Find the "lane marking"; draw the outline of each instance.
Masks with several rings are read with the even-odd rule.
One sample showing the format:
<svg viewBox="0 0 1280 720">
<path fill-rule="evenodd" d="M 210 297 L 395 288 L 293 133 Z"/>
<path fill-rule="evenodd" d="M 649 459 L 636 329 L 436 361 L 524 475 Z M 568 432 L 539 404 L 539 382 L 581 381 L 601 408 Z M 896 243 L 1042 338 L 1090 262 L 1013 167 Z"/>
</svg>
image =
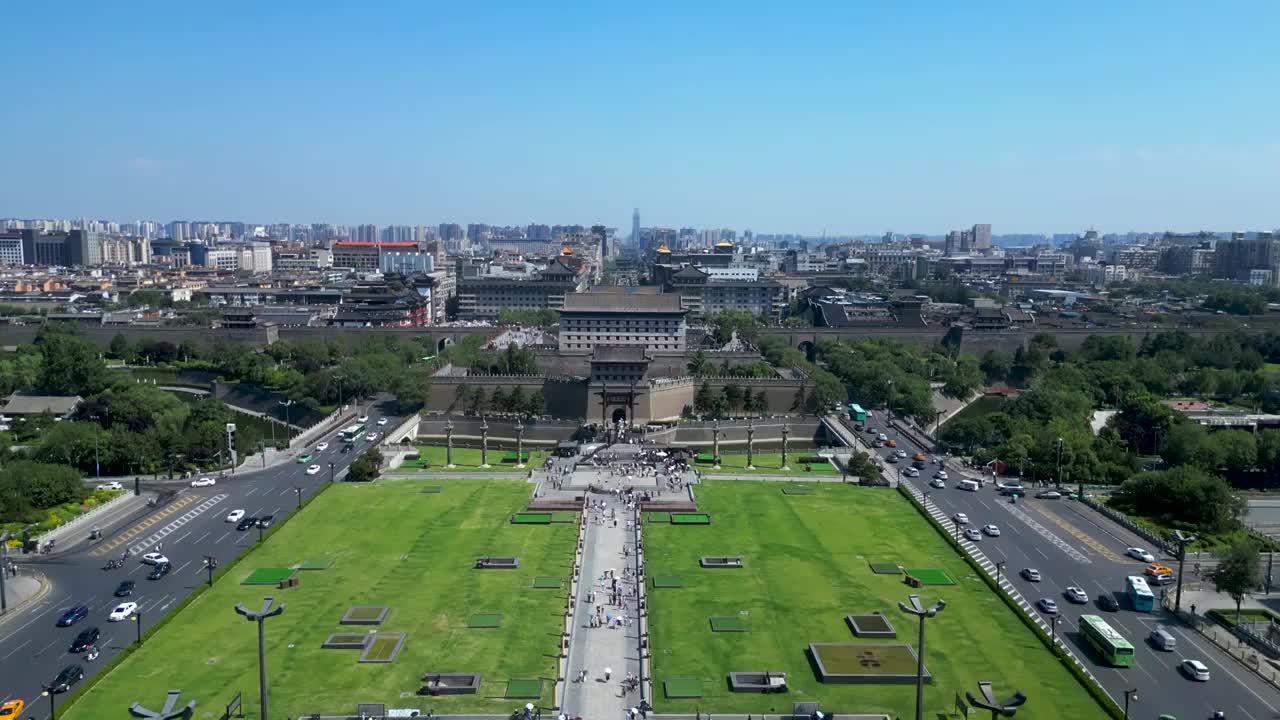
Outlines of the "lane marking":
<svg viewBox="0 0 1280 720">
<path fill-rule="evenodd" d="M 1091 564 L 1092 560 L 1074 546 L 1064 540 L 1015 505 L 1001 504 L 1006 510 L 1067 555 L 1072 559 L 1083 564 Z"/>
<path fill-rule="evenodd" d="M 147 517 L 134 526 L 108 541 L 102 543 L 89 552 L 91 556 L 100 557 L 126 543 L 157 523 L 200 499 L 203 496 L 189 494 L 176 499 L 166 507 Z"/>
<path fill-rule="evenodd" d="M 164 538 L 229 497 L 225 494 L 218 494 L 206 500 L 163 527 L 142 541 L 137 543 L 131 547 L 131 553 L 135 554 L 155 545 Z"/>
<path fill-rule="evenodd" d="M 1041 506 L 1036 506 L 1035 510 L 1051 522 L 1057 525 L 1102 557 L 1115 563 L 1125 563 L 1124 559 L 1118 554 L 1089 534 L 1070 523 L 1056 514 Z"/>
</svg>

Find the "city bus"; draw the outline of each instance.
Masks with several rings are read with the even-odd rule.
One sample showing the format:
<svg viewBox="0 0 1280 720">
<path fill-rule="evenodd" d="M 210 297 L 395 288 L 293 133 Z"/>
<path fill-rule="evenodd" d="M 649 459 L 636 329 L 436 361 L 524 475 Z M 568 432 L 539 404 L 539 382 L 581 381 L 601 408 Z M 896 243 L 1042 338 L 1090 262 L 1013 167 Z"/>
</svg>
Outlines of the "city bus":
<svg viewBox="0 0 1280 720">
<path fill-rule="evenodd" d="M 340 431 L 339 435 L 340 439 L 346 442 L 354 442 L 360 438 L 366 427 L 366 423 L 356 423 Z"/>
<path fill-rule="evenodd" d="M 850 419 L 857 422 L 865 422 L 867 418 L 867 413 L 859 404 L 851 403 L 848 406 Z"/>
<path fill-rule="evenodd" d="M 1095 615 L 1081 615 L 1079 624 L 1082 635 L 1088 643 L 1105 663 L 1114 667 L 1131 667 L 1134 661 L 1134 647 L 1124 638 L 1100 617 Z"/>
<path fill-rule="evenodd" d="M 1145 612 L 1152 612 L 1154 603 L 1154 597 L 1145 579 L 1140 576 L 1130 576 L 1126 578 L 1127 593 L 1136 611 Z"/>
</svg>

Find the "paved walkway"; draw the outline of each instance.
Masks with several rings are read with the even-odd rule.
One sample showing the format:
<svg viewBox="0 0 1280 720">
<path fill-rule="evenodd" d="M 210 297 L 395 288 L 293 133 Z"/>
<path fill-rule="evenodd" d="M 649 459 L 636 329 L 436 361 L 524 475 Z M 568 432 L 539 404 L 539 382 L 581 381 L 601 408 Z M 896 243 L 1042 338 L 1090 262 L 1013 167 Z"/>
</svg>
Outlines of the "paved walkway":
<svg viewBox="0 0 1280 720">
<path fill-rule="evenodd" d="M 14 616 L 19 609 L 31 600 L 38 599 L 47 590 L 48 586 L 42 575 L 30 568 L 20 567 L 17 575 L 8 575 L 5 579 L 5 598 L 7 611 L 4 615 L 0 615 L 0 622 L 5 618 Z"/>
<path fill-rule="evenodd" d="M 569 651 L 568 678 L 563 703 L 563 713 L 593 720 L 623 720 L 627 709 L 640 704 L 639 690 L 623 693 L 623 680 L 630 674 L 637 677 L 640 671 L 638 641 L 639 626 L 634 583 L 623 580 L 626 567 L 635 572 L 634 536 L 630 518 L 634 515 L 627 511 L 624 502 L 609 494 L 592 494 L 591 500 L 605 503 L 605 510 L 587 511 L 588 528 L 585 536 L 583 566 Z M 631 622 L 615 626 L 608 621 L 621 615 L 630 617 Z M 620 598 L 611 598 L 612 575 L 616 575 Z M 616 527 L 609 515 L 611 511 L 616 517 Z M 602 622 L 594 628 L 593 616 Z M 578 681 L 584 670 L 585 679 Z"/>
</svg>

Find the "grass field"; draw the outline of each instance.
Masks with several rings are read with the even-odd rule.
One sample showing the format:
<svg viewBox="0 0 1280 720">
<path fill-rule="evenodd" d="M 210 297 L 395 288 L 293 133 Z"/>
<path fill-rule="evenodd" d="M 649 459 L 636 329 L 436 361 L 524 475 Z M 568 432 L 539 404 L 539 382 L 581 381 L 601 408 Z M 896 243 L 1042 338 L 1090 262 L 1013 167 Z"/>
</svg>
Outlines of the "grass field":
<svg viewBox="0 0 1280 720">
<path fill-rule="evenodd" d="M 476 448 L 464 448 L 454 447 L 453 452 L 453 460 L 456 467 L 448 472 L 459 472 L 520 471 L 515 466 L 515 451 L 491 447 L 488 451 L 488 461 L 491 468 L 481 468 L 481 450 Z M 447 464 L 446 460 L 447 448 L 443 446 L 418 446 L 419 460 L 406 460 L 401 466 L 400 470 L 419 470 L 424 469 L 444 471 Z M 545 451 L 526 448 L 524 454 L 528 457 L 526 467 L 541 467 L 547 458 Z"/>
<path fill-rule="evenodd" d="M 974 419 L 999 411 L 1006 401 L 1004 395 L 983 395 L 947 420 L 941 427 L 940 432 L 945 432 L 948 425 L 956 421 Z"/>
<path fill-rule="evenodd" d="M 755 453 L 753 457 L 754 470 L 746 470 L 747 454 L 726 454 L 721 457 L 721 469 L 716 469 L 710 464 L 698 463 L 695 468 L 700 472 L 710 474 L 807 476 L 808 475 L 839 475 L 839 471 L 832 464 L 813 464 L 808 472 L 799 461 L 801 457 L 816 455 L 814 451 L 788 451 L 788 459 L 789 471 L 781 471 L 781 453 Z"/>
<path fill-rule="evenodd" d="M 554 678 L 564 593 L 531 588 L 534 577 L 568 577 L 578 528 L 574 524 L 512 525 L 509 514 L 523 508 L 529 496 L 528 484 L 514 481 L 456 482 L 432 480 L 447 487 L 444 493 L 423 494 L 415 481 L 332 486 L 185 609 L 66 713 L 67 720 L 92 720 L 120 717 L 134 700 L 159 706 L 168 687 L 182 688 L 184 701 L 195 698 L 203 709 L 219 708 L 242 690 L 246 717 L 257 719 L 256 628 L 232 611 L 237 602 L 256 609 L 265 595 L 286 603 L 285 613 L 267 622 L 266 635 L 272 718 L 299 717 L 312 713 L 352 715 L 356 702 L 384 702 L 390 707 L 431 707 L 438 713 L 508 713 L 516 706 L 502 697 L 511 678 Z M 339 619 L 353 605 L 388 605 L 390 613 L 378 632 L 406 632 L 405 645 L 390 664 L 357 664 L 358 653 L 320 648 L 327 635 L 343 632 Z M 429 671 L 480 672 L 484 678 L 478 695 L 426 698 L 400 697 L 418 690 L 420 675 Z M 285 590 L 239 584 L 256 567 L 286 567 L 306 558 L 332 557 L 336 562 L 328 570 L 301 573 L 301 585 Z M 474 570 L 474 558 L 487 555 L 520 556 L 520 569 L 512 571 Z M 500 628 L 468 629 L 473 615 L 501 614 Z M 550 706 L 553 683 L 544 683 L 541 704 Z"/>
<path fill-rule="evenodd" d="M 794 701 L 819 701 L 836 713 L 886 713 L 895 718 L 914 715 L 914 686 L 819 684 L 805 653 L 809 642 L 858 642 L 843 619 L 847 614 L 883 611 L 898 631 L 898 640 L 865 642 L 916 643 L 917 622 L 896 608 L 912 592 L 898 575 L 874 575 L 867 561 L 896 562 L 908 567 L 943 569 L 958 583 L 919 589 L 923 601 L 947 600 L 946 610 L 929 622 L 926 664 L 935 681 L 925 689 L 926 718 L 951 711 L 956 692 L 975 688 L 978 680 L 997 680 L 1001 696 L 1020 688 L 1033 698 L 1022 713 L 1030 718 L 1098 718 L 1104 713 L 1077 682 L 903 498 L 890 490 L 821 484 L 809 496 L 784 496 L 772 485 L 713 481 L 698 489 L 699 509 L 713 514 L 716 523 L 706 526 L 645 525 L 649 575 L 680 574 L 684 587 L 655 590 L 650 595 L 655 705 L 659 713 L 790 713 Z M 790 692 L 777 695 L 730 693 L 726 685 L 727 672 L 786 671 Z M 700 679 L 704 696 L 699 700 L 667 700 L 662 692 L 662 681 L 677 678 Z M 744 555 L 746 568 L 730 572 L 697 567 L 700 555 Z M 750 626 L 750 632 L 710 632 L 707 617 L 737 616 Z"/>
</svg>

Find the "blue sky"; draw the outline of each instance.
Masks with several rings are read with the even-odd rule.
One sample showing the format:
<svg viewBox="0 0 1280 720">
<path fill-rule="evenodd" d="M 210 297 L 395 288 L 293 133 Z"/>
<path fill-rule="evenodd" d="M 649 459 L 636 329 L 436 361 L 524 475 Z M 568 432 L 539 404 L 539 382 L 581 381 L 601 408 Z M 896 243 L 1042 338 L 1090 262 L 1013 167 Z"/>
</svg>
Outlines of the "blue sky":
<svg viewBox="0 0 1280 720">
<path fill-rule="evenodd" d="M 629 228 L 631 207 L 640 206 L 645 225 L 750 227 L 758 232 L 935 232 L 990 221 L 996 233 L 1148 229 L 1268 229 L 1280 227 L 1280 65 L 1274 33 L 1280 22 L 1280 2 L 1133 2 L 943 2 L 347 3 L 343 2 L 11 3 L 5 8 L 0 80 L 8 105 L 0 115 L 0 215 L 400 224 L 455 222 L 600 222 Z"/>
</svg>

